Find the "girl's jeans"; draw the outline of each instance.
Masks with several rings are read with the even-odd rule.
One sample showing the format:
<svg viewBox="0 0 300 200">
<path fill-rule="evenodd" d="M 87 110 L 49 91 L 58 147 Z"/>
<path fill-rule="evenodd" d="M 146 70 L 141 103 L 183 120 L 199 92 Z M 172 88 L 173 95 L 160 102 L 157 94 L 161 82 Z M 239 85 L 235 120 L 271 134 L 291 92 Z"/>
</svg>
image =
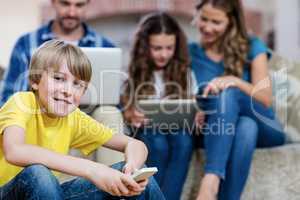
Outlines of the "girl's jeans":
<svg viewBox="0 0 300 200">
<path fill-rule="evenodd" d="M 182 129 L 176 130 L 161 130 L 150 128 L 143 128 L 138 133 L 137 138 L 143 141 L 146 145 L 149 151 L 148 159 L 146 163 L 148 167 L 157 167 L 159 172 L 155 174 L 155 178 L 167 200 L 179 200 L 181 195 L 182 190 L 186 177 L 192 153 L 193 148 L 193 144 L 191 134 L 187 131 Z"/>
</svg>

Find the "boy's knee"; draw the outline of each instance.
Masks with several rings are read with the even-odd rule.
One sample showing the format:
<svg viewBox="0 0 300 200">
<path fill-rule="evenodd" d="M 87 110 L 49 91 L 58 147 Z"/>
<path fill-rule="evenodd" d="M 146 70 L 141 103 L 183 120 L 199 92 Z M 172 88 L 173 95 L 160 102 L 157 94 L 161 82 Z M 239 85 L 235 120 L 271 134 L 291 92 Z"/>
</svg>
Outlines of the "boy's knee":
<svg viewBox="0 0 300 200">
<path fill-rule="evenodd" d="M 24 168 L 22 172 L 16 177 L 18 184 L 18 189 L 19 195 L 24 196 L 22 195 L 27 196 L 33 199 L 61 199 L 62 195 L 62 191 L 61 190 L 60 185 L 57 179 L 48 168 L 43 165 L 38 164 L 34 164 Z"/>
<path fill-rule="evenodd" d="M 165 200 L 165 199 L 157 183 L 153 177 L 151 177 L 150 176 L 149 181 L 147 185 L 145 190 L 145 194 L 147 199 L 164 200 Z"/>
<path fill-rule="evenodd" d="M 35 183 L 38 187 L 38 185 L 45 186 L 49 186 L 52 184 L 58 184 L 58 180 L 56 178 L 48 168 L 43 165 L 37 164 L 33 164 L 35 165 L 31 165 L 25 168 L 24 169 L 21 173 L 21 174 L 25 179 L 33 181 L 32 182 L 33 185 Z"/>
<path fill-rule="evenodd" d="M 121 162 L 116 163 L 112 165 L 111 164 L 111 168 L 115 169 L 119 171 L 121 171 L 126 163 L 125 161 L 121 161 Z"/>
<path fill-rule="evenodd" d="M 52 174 L 50 170 L 46 167 L 44 165 L 38 164 L 33 164 L 35 165 L 31 165 L 24 168 L 23 173 L 24 173 L 33 177 L 38 176 L 45 175 L 49 174 L 50 176 L 50 172 Z"/>
</svg>

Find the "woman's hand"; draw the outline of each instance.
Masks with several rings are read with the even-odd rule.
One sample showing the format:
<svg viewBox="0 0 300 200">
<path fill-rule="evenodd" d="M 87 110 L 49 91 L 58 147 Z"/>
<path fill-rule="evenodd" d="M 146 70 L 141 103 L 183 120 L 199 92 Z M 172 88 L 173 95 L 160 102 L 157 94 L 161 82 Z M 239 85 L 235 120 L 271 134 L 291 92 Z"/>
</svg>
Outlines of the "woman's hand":
<svg viewBox="0 0 300 200">
<path fill-rule="evenodd" d="M 148 119 L 146 119 L 144 114 L 140 112 L 136 109 L 133 107 L 131 108 L 130 108 L 124 111 L 124 116 L 125 120 L 132 124 L 134 127 L 139 128 L 143 125 L 147 123 L 148 121 Z"/>
<path fill-rule="evenodd" d="M 226 76 L 223 76 L 215 78 L 211 81 L 208 84 L 204 89 L 202 96 L 205 97 L 207 97 L 210 93 L 214 94 L 218 94 L 222 91 L 230 87 L 238 87 L 238 83 L 240 80 L 238 77 L 230 75 Z"/>
<path fill-rule="evenodd" d="M 202 111 L 198 111 L 195 115 L 195 120 L 194 120 L 196 124 L 196 127 L 201 129 L 204 124 L 205 118 L 205 113 Z"/>
<path fill-rule="evenodd" d="M 93 171 L 88 178 L 90 180 L 100 189 L 114 196 L 133 196 L 141 194 L 144 190 L 146 185 L 137 183 L 138 182 L 134 181 L 131 175 L 123 173 L 119 171 L 108 167 L 97 163 Z"/>
</svg>

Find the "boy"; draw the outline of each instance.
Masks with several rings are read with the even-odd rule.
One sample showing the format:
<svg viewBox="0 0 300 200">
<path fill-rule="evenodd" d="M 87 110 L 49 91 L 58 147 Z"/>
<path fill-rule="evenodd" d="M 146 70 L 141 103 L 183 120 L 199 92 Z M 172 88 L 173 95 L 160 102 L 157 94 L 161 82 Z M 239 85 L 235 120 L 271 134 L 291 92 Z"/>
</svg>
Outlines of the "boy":
<svg viewBox="0 0 300 200">
<path fill-rule="evenodd" d="M 129 176 L 133 171 L 143 166 L 147 156 L 147 150 L 144 144 L 136 140 L 120 134 L 113 134 L 111 130 L 100 124 L 78 109 L 81 97 L 84 93 L 91 76 L 91 66 L 86 56 L 75 46 L 57 40 L 53 40 L 43 44 L 34 54 L 31 61 L 29 73 L 30 84 L 33 92 L 19 92 L 12 96 L 0 111 L 0 199 L 44 199 L 117 199 L 121 198 L 128 199 L 152 199 L 158 200 L 164 198 L 153 178 L 137 183 Z M 114 166 L 116 170 L 92 161 L 67 155 L 69 148 L 77 148 L 87 155 L 101 145 L 116 150 L 124 152 L 126 160 L 124 166 L 120 163 Z M 49 169 L 80 177 L 60 185 L 58 181 Z"/>
</svg>

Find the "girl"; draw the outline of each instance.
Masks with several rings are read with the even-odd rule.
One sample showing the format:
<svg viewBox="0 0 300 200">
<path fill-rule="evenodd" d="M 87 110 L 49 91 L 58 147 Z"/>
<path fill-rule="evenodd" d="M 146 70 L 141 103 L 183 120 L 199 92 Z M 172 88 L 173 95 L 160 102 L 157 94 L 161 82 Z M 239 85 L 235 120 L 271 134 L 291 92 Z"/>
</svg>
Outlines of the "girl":
<svg viewBox="0 0 300 200">
<path fill-rule="evenodd" d="M 199 103 L 206 112 L 205 122 L 202 126 L 206 159 L 205 175 L 202 181 L 197 199 L 202 200 L 224 199 L 235 200 L 240 198 L 247 179 L 252 157 L 256 146 L 261 147 L 270 147 L 284 144 L 285 137 L 272 109 L 272 97 L 271 82 L 268 75 L 267 60 L 267 48 L 263 42 L 257 38 L 247 34 L 242 9 L 239 0 L 203 0 L 195 6 L 197 11 L 195 22 L 201 36 L 201 43 L 191 43 L 189 47 L 192 61 L 192 68 L 196 75 L 197 81 L 200 86 L 199 94 L 203 96 L 199 99 Z"/>
<path fill-rule="evenodd" d="M 129 66 L 129 77 L 122 98 L 122 103 L 127 107 L 124 112 L 124 119 L 137 129 L 137 137 L 145 143 L 149 150 L 149 156 L 146 163 L 149 167 L 154 166 L 158 167 L 158 172 L 155 176 L 167 200 L 179 200 L 183 185 L 185 180 L 192 151 L 192 140 L 191 136 L 186 129 L 180 128 L 175 130 L 167 127 L 163 128 L 157 127 L 149 127 L 144 114 L 138 111 L 137 106 L 137 101 L 141 99 L 157 99 L 170 98 L 174 99 L 191 98 L 193 95 L 193 84 L 195 92 L 195 80 L 193 83 L 189 66 L 188 53 L 185 35 L 175 20 L 165 13 L 156 13 L 145 16 L 140 23 L 136 33 Z"/>
</svg>

